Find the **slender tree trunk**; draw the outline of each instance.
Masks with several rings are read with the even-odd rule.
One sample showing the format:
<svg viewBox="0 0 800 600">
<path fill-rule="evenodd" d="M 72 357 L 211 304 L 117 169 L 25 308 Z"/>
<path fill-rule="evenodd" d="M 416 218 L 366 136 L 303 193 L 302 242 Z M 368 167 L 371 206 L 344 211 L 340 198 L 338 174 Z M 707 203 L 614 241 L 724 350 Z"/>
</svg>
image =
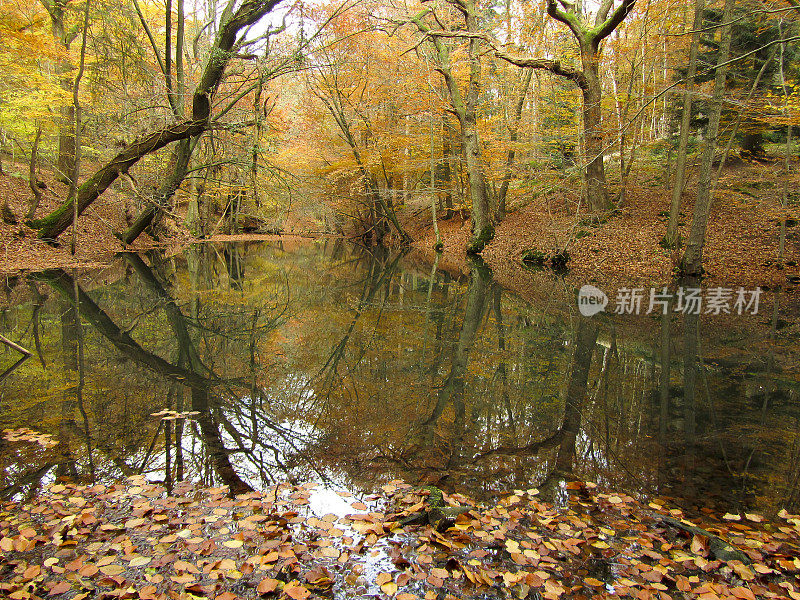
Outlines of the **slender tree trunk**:
<svg viewBox="0 0 800 600">
<path fill-rule="evenodd" d="M 730 20 L 735 0 L 725 0 L 722 23 L 720 47 L 707 133 L 703 155 L 691 230 L 681 267 L 684 274 L 702 275 L 702 260 L 711 203 L 713 160 L 717 142 L 727 70 L 727 62 L 730 55 L 731 37 L 731 29 Z"/>
<path fill-rule="evenodd" d="M 498 223 L 504 219 L 506 214 L 506 206 L 507 194 L 511 178 L 512 178 L 515 155 L 515 145 L 518 139 L 519 127 L 525 103 L 525 99 L 532 79 L 533 69 L 524 69 L 521 75 L 521 81 L 518 99 L 514 109 L 512 120 L 509 126 L 509 136 L 510 146 L 506 160 L 505 173 L 504 173 L 497 199 L 497 210 L 495 219 Z"/>
<path fill-rule="evenodd" d="M 84 75 L 89 17 L 90 0 L 85 0 L 85 7 L 79 69 L 74 81 L 73 90 L 74 137 L 73 135 L 74 145 L 72 168 L 69 185 L 68 198 L 72 201 L 73 207 L 72 239 L 70 247 L 72 256 L 76 253 L 77 239 L 77 221 L 78 213 L 75 198 L 76 188 L 80 170 L 80 164 L 81 108 L 79 98 L 80 83 Z"/>
<path fill-rule="evenodd" d="M 445 210 L 442 219 L 450 219 L 453 215 L 453 174 L 454 170 L 452 166 L 453 156 L 451 139 L 453 132 L 446 114 L 442 115 L 442 157 L 441 180 L 443 191 L 443 201 L 438 208 Z"/>
<path fill-rule="evenodd" d="M 39 183 L 37 175 L 38 159 L 38 148 L 42 130 L 41 124 L 39 123 L 31 151 L 31 157 L 29 165 L 29 186 L 33 195 L 25 219 L 32 219 L 42 199 L 42 194 L 39 188 Z"/>
<path fill-rule="evenodd" d="M 792 141 L 792 135 L 793 125 L 791 120 L 787 123 L 786 144 L 784 151 L 784 177 L 781 201 L 782 214 L 780 227 L 778 259 L 781 263 L 784 257 L 786 240 L 786 210 L 788 206 L 791 163 Z M 784 108 L 784 112 L 788 112 L 789 95 L 789 91 L 787 87 L 784 66 L 786 45 L 785 42 L 780 45 L 780 63 L 779 76 L 785 103 Z M 779 33 L 781 38 L 783 38 L 782 26 L 779 24 Z"/>
<path fill-rule="evenodd" d="M 436 210 L 437 189 L 436 188 L 436 170 L 435 148 L 434 127 L 435 119 L 432 92 L 429 96 L 429 109 L 430 113 L 429 118 L 430 173 L 431 191 L 430 197 L 432 214 L 432 220 L 435 237 L 433 249 L 437 252 L 442 251 L 443 245 L 438 226 Z"/>
<path fill-rule="evenodd" d="M 680 134 L 677 151 L 674 181 L 672 191 L 668 228 L 661 245 L 667 248 L 674 248 L 680 245 L 680 237 L 677 231 L 681 197 L 684 189 L 688 143 L 691 126 L 690 122 L 691 118 L 692 97 L 700 37 L 702 27 L 704 7 L 704 0 L 696 0 L 694 20 L 692 27 L 693 34 L 690 49 L 688 66 L 684 92 L 680 130 Z"/>
</svg>

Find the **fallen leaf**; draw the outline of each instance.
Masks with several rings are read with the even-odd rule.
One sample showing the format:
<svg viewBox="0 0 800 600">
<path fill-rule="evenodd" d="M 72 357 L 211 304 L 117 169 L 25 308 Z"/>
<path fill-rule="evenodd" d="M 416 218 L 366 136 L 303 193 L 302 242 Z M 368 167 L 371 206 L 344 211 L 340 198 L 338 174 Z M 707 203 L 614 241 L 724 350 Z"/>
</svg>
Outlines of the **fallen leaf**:
<svg viewBox="0 0 800 600">
<path fill-rule="evenodd" d="M 398 588 L 397 584 L 393 582 L 389 582 L 381 585 L 381 589 L 386 595 L 393 596 L 397 592 Z"/>
<path fill-rule="evenodd" d="M 304 586 L 293 580 L 286 584 L 283 589 L 283 592 L 295 600 L 304 600 L 310 596 L 311 592 L 306 588 Z"/>
<path fill-rule="evenodd" d="M 99 571 L 106 575 L 111 577 L 119 575 L 125 572 L 125 568 L 119 565 L 115 564 L 109 564 L 99 568 Z"/>
<path fill-rule="evenodd" d="M 270 578 L 265 578 L 257 585 L 257 591 L 263 595 L 272 592 L 278 588 L 281 582 L 279 580 Z"/>
<path fill-rule="evenodd" d="M 64 594 L 72 589 L 71 583 L 64 581 L 56 583 L 49 591 L 48 594 L 49 596 Z"/>
</svg>

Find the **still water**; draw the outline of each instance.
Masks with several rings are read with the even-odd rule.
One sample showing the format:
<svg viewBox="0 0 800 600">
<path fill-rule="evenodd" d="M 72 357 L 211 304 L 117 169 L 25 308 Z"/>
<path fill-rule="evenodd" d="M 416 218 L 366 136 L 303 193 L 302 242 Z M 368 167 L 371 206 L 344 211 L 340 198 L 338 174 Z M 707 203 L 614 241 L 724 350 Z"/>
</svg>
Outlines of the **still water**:
<svg viewBox="0 0 800 600">
<path fill-rule="evenodd" d="M 350 489 L 369 490 L 395 477 L 488 498 L 516 489 L 538 486 L 545 494 L 565 479 L 580 478 L 632 494 L 670 497 L 679 506 L 773 511 L 800 507 L 800 334 L 797 305 L 766 300 L 759 315 L 599 315 L 589 318 L 579 316 L 573 288 L 556 278 L 530 274 L 531 293 L 509 294 L 484 264 L 474 263 L 455 275 L 397 253 L 356 248 L 340 241 L 196 245 L 178 256 L 127 254 L 100 272 L 53 271 L 8 279 L 0 333 L 32 351 L 33 356 L 0 384 L 0 424 L 28 441 L 0 440 L 0 493 L 5 498 L 31 495 L 58 476 L 84 482 L 112 480 L 139 473 L 170 486 L 182 478 L 229 485 L 235 491 L 264 488 L 279 480 L 315 480 Z M 19 357 L 5 346 L 0 355 L 0 371 Z"/>
</svg>

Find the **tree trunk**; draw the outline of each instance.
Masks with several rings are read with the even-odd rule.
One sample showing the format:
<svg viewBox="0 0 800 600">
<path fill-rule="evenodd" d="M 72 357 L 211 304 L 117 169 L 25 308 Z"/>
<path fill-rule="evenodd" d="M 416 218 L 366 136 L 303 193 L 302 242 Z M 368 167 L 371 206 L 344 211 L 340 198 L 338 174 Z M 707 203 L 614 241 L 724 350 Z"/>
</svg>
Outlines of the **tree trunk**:
<svg viewBox="0 0 800 600">
<path fill-rule="evenodd" d="M 494 229 L 489 211 L 488 193 L 485 178 L 481 148 L 477 128 L 477 110 L 481 72 L 479 49 L 480 40 L 472 36 L 468 42 L 468 53 L 470 69 L 466 95 L 462 94 L 457 78 L 453 75 L 449 48 L 441 36 L 430 35 L 430 40 L 436 53 L 437 70 L 442 74 L 446 85 L 451 106 L 459 121 L 462 145 L 469 184 L 469 191 L 472 208 L 472 235 L 466 249 L 468 254 L 479 254 L 494 235 Z M 473 0 L 469 0 L 460 5 L 465 21 L 466 30 L 470 32 L 478 32 L 477 9 Z M 431 28 L 422 20 L 426 12 L 411 18 L 423 35 L 431 34 Z"/>
<path fill-rule="evenodd" d="M 691 118 L 692 96 L 702 24 L 702 20 L 704 8 L 704 0 L 696 0 L 694 20 L 692 27 L 693 33 L 690 49 L 689 60 L 684 92 L 679 141 L 677 151 L 675 173 L 671 200 L 668 229 L 662 243 L 665 248 L 673 248 L 681 244 L 677 230 L 680 204 L 685 181 L 686 162 L 689 136 L 691 126 L 690 122 Z"/>
<path fill-rule="evenodd" d="M 583 120 L 585 157 L 587 162 L 584 203 L 594 212 L 601 212 L 610 209 L 611 205 L 607 191 L 604 164 L 604 138 L 602 129 L 601 84 L 599 74 L 599 57 L 597 47 L 593 44 L 586 44 L 581 47 L 582 64 L 587 85 L 582 89 L 583 97 Z"/>
<path fill-rule="evenodd" d="M 56 73 L 59 79 L 59 84 L 65 94 L 71 93 L 73 84 L 71 76 L 72 64 L 69 58 L 69 47 L 76 34 L 76 31 L 67 33 L 66 24 L 66 9 L 67 3 L 53 0 L 41 0 L 42 4 L 48 12 L 50 17 L 52 35 L 58 45 L 62 47 L 64 51 L 63 58 L 56 63 Z M 58 154 L 56 163 L 57 179 L 63 183 L 70 185 L 70 177 L 72 173 L 75 148 L 74 129 L 74 107 L 66 104 L 59 109 L 58 125 L 59 129 L 58 140 Z"/>
<path fill-rule="evenodd" d="M 505 171 L 498 194 L 497 201 L 497 210 L 495 219 L 498 223 L 504 219 L 506 214 L 506 202 L 507 194 L 512 174 L 515 156 L 515 145 L 518 139 L 519 126 L 521 119 L 527 93 L 532 77 L 533 69 L 527 69 L 522 72 L 518 99 L 514 109 L 513 119 L 509 126 L 509 135 L 510 147 L 507 155 Z"/>
<path fill-rule="evenodd" d="M 442 163 L 441 172 L 442 196 L 443 202 L 440 203 L 439 208 L 444 211 L 442 217 L 444 219 L 450 219 L 453 215 L 453 169 L 451 164 L 454 159 L 453 155 L 451 141 L 452 129 L 445 113 L 442 117 L 443 130 L 442 131 Z"/>
<path fill-rule="evenodd" d="M 731 38 L 731 29 L 730 20 L 735 0 L 725 0 L 722 21 L 725 25 L 721 29 L 720 49 L 705 145 L 703 155 L 691 230 L 686 250 L 680 268 L 685 275 L 702 275 L 702 259 L 711 204 L 712 174 L 713 160 L 717 142 L 727 70 L 727 62 L 730 54 Z"/>
<path fill-rule="evenodd" d="M 182 139 L 177 146 L 172 173 L 163 182 L 153 199 L 153 203 L 143 211 L 121 237 L 122 241 L 127 245 L 131 244 L 150 224 L 159 211 L 167 208 L 170 200 L 185 178 L 194 143 L 189 139 Z"/>
<path fill-rule="evenodd" d="M 161 129 L 142 136 L 124 149 L 80 186 L 77 192 L 77 215 L 82 214 L 117 178 L 145 156 L 173 142 L 187 139 L 200 134 L 209 128 L 211 107 L 210 98 L 219 86 L 228 63 L 233 55 L 232 51 L 241 30 L 255 23 L 274 8 L 280 0 L 247 0 L 233 13 L 234 0 L 231 0 L 223 12 L 220 28 L 205 64 L 198 84 L 193 95 L 192 118 L 169 125 Z M 31 227 L 39 230 L 39 238 L 53 239 L 67 229 L 73 220 L 73 202 L 69 199 L 46 218 L 28 223 Z"/>
<path fill-rule="evenodd" d="M 494 228 L 489 210 L 489 202 L 484 170 L 483 160 L 477 126 L 477 107 L 479 99 L 479 86 L 481 75 L 481 69 L 479 51 L 479 40 L 471 38 L 468 43 L 470 67 L 470 75 L 463 118 L 460 117 L 472 205 L 472 236 L 467 248 L 468 254 L 479 254 L 494 235 Z M 475 2 L 469 2 L 466 17 L 467 31 L 478 31 Z"/>
<path fill-rule="evenodd" d="M 38 159 L 38 148 L 42 130 L 41 124 L 39 124 L 35 138 L 31 150 L 31 157 L 29 165 L 29 186 L 33 195 L 29 205 L 28 211 L 26 215 L 26 219 L 32 219 L 42 199 L 42 194 L 39 188 L 39 183 L 37 175 Z"/>
</svg>

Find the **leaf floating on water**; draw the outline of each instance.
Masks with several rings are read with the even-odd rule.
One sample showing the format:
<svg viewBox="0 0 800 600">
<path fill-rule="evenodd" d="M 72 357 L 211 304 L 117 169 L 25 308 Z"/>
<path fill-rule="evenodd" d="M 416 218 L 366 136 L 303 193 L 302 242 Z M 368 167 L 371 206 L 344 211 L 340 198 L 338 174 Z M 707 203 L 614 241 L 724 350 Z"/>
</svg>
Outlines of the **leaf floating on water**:
<svg viewBox="0 0 800 600">
<path fill-rule="evenodd" d="M 125 568 L 119 565 L 115 564 L 111 564 L 100 567 L 99 570 L 103 574 L 111 577 L 119 575 L 125 572 Z"/>
<path fill-rule="evenodd" d="M 751 513 L 745 513 L 745 518 L 751 521 L 756 523 L 760 523 L 764 521 L 764 517 L 760 515 Z"/>
<path fill-rule="evenodd" d="M 57 583 L 51 587 L 48 593 L 51 596 L 64 594 L 72 589 L 70 582 L 62 581 Z"/>
<path fill-rule="evenodd" d="M 294 600 L 304 600 L 310 596 L 311 592 L 305 587 L 294 580 L 286 584 L 283 589 L 284 593 Z"/>
</svg>

